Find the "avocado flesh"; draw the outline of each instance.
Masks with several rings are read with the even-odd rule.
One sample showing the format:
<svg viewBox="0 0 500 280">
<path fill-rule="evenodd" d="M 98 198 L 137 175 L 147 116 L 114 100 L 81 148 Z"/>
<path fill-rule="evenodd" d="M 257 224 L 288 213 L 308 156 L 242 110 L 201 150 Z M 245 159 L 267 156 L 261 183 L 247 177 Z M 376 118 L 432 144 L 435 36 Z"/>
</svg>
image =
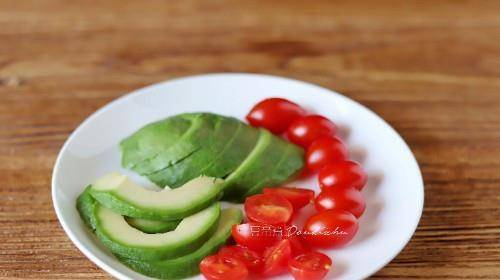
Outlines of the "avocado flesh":
<svg viewBox="0 0 500 280">
<path fill-rule="evenodd" d="M 143 188 L 137 185 L 126 176 L 116 173 L 111 173 L 97 180 L 88 190 L 92 197 L 105 206 L 120 214 L 128 217 L 170 221 L 177 220 L 191 215 L 209 206 L 220 198 L 221 184 L 223 180 L 210 177 L 202 176 L 193 179 L 177 189 L 158 191 L 154 191 Z"/>
<path fill-rule="evenodd" d="M 195 251 L 203 245 L 213 234 L 217 228 L 218 222 L 220 215 L 220 205 L 217 203 L 193 215 L 182 220 L 174 230 L 165 233 L 149 234 L 140 231 L 131 226 L 126 222 L 124 217 L 101 205 L 85 190 L 77 200 L 77 208 L 82 218 L 90 228 L 94 230 L 97 236 L 102 243 L 116 255 L 122 258 L 132 259 L 136 259 L 144 261 L 155 260 L 160 260 L 179 257 Z"/>
<path fill-rule="evenodd" d="M 134 270 L 148 276 L 163 279 L 181 279 L 193 276 L 199 273 L 199 264 L 203 258 L 214 253 L 223 245 L 230 236 L 232 226 L 241 222 L 243 217 L 241 210 L 234 208 L 230 208 L 222 210 L 218 226 L 215 232 L 205 243 L 205 244 L 195 251 L 189 254 L 173 259 L 147 262 L 119 257 L 120 261 Z"/>
<path fill-rule="evenodd" d="M 96 234 L 102 243 L 115 254 L 131 259 L 150 260 L 158 260 L 172 258 L 184 255 L 193 252 L 203 245 L 208 238 L 212 235 L 216 228 L 220 214 L 220 205 L 217 203 L 193 215 L 183 219 L 174 231 L 170 231 L 165 233 L 149 234 L 142 232 L 130 226 L 121 215 L 99 204 L 95 205 L 94 212 L 96 224 Z"/>
</svg>

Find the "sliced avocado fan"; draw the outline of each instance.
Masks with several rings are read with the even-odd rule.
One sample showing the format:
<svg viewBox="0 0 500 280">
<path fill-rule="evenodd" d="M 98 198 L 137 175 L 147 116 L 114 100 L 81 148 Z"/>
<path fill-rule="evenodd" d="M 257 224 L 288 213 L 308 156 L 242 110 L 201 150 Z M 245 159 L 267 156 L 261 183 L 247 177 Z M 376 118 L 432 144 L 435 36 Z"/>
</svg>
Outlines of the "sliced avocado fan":
<svg viewBox="0 0 500 280">
<path fill-rule="evenodd" d="M 174 230 L 163 233 L 149 234 L 141 231 L 129 225 L 123 216 L 100 204 L 89 195 L 88 188 L 80 196 L 77 200 L 77 208 L 82 218 L 90 228 L 94 230 L 97 236 L 102 243 L 115 254 L 128 259 L 145 260 L 160 260 L 178 257 L 188 254 L 196 250 L 202 246 L 208 238 L 210 238 L 217 227 L 220 214 L 220 204 L 216 203 L 209 207 L 195 214 L 185 218 L 180 222 Z"/>
<path fill-rule="evenodd" d="M 234 118 L 208 113 L 189 113 L 170 117 L 162 121 L 144 127 L 121 142 L 122 162 L 123 166 L 141 174 L 160 187 L 169 186 L 175 188 L 179 187 L 190 180 L 201 175 L 228 179 L 224 186 L 224 200 L 243 201 L 246 195 L 260 191 L 263 186 L 273 186 L 284 182 L 294 176 L 304 166 L 303 150 L 299 147 L 280 138 L 263 129 L 256 129 Z M 185 119 L 189 120 L 190 125 L 187 129 Z M 146 143 L 151 146 L 145 147 Z M 164 122 L 164 125 L 157 124 Z M 133 165 L 129 164 L 133 160 Z"/>
</svg>

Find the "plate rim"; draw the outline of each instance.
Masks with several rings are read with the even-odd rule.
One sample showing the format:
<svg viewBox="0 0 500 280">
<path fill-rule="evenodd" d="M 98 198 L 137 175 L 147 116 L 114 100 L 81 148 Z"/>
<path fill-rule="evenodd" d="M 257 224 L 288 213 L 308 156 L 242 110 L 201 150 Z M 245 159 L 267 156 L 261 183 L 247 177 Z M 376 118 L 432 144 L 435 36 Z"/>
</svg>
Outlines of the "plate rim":
<svg viewBox="0 0 500 280">
<path fill-rule="evenodd" d="M 411 159 L 411 164 L 419 176 L 418 182 L 414 182 L 420 186 L 418 191 L 420 200 L 418 204 L 418 217 L 411 226 L 410 234 L 406 236 L 405 240 L 394 253 L 389 255 L 382 263 L 379 267 L 372 271 L 368 271 L 360 275 L 360 279 L 364 279 L 374 274 L 389 264 L 407 245 L 414 235 L 420 222 L 423 213 L 425 197 L 425 190 L 422 173 L 419 165 L 412 150 L 403 138 L 392 125 L 366 106 L 336 91 L 313 83 L 295 79 L 276 75 L 238 72 L 220 72 L 214 73 L 200 74 L 176 77 L 158 82 L 139 88 L 135 89 L 120 96 L 103 105 L 84 119 L 71 133 L 60 148 L 52 170 L 51 187 L 51 194 L 52 204 L 59 222 L 66 234 L 73 243 L 88 259 L 111 275 L 120 279 L 131 279 L 130 277 L 120 272 L 104 262 L 92 253 L 87 248 L 75 235 L 66 223 L 62 217 L 62 209 L 60 209 L 56 201 L 56 178 L 58 177 L 62 156 L 73 138 L 76 137 L 77 132 L 87 125 L 95 118 L 109 108 L 134 97 L 143 94 L 151 89 L 160 88 L 166 84 L 186 80 L 201 78 L 232 77 L 262 78 L 278 80 L 300 84 L 320 90 L 325 91 L 336 96 L 346 102 L 359 106 L 369 113 L 371 117 L 376 118 L 387 126 L 396 135 L 398 139 L 409 152 Z"/>
</svg>

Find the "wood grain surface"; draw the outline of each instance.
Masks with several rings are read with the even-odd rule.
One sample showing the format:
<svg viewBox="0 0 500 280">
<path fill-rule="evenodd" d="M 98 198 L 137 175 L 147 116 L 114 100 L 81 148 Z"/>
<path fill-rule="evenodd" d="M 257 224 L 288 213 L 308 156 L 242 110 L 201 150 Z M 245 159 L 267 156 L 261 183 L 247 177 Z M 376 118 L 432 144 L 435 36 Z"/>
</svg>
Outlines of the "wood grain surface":
<svg viewBox="0 0 500 280">
<path fill-rule="evenodd" d="M 339 91 L 374 110 L 396 128 L 410 145 L 422 169 L 426 193 L 424 213 L 416 234 L 403 251 L 372 278 L 387 279 L 500 279 L 500 1 L 494 1 L 130 1 L 0 1 L 0 278 L 67 279 L 111 278 L 84 257 L 68 239 L 57 221 L 51 202 L 50 184 L 52 167 L 58 152 L 67 136 L 91 113 L 108 102 L 130 91 L 149 84 L 185 75 L 214 72 L 251 72 L 281 75 L 308 81 Z"/>
</svg>

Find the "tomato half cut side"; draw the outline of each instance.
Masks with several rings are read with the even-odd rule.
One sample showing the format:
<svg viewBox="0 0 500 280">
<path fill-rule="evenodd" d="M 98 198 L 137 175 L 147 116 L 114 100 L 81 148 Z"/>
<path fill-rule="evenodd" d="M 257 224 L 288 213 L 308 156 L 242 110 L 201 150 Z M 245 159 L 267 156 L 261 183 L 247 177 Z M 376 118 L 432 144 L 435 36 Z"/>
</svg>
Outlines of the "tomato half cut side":
<svg viewBox="0 0 500 280">
<path fill-rule="evenodd" d="M 288 263 L 291 257 L 291 249 L 290 240 L 284 239 L 275 245 L 266 249 L 263 256 L 264 262 L 262 272 L 262 276 L 273 276 L 281 274 L 286 272 Z"/>
<path fill-rule="evenodd" d="M 283 196 L 285 198 L 292 204 L 294 211 L 296 211 L 302 208 L 314 200 L 314 191 L 307 189 L 302 188 L 282 187 L 275 187 L 271 188 L 264 188 L 263 193 L 266 194 L 275 194 Z"/>
<path fill-rule="evenodd" d="M 239 260 L 244 263 L 247 269 L 251 272 L 258 272 L 261 270 L 262 262 L 260 254 L 247 248 L 233 245 L 234 246 L 228 246 L 224 247 L 219 250 L 218 255 L 222 258 L 235 258 Z"/>
<path fill-rule="evenodd" d="M 286 199 L 280 195 L 272 194 L 258 194 L 249 197 L 245 200 L 244 207 L 247 218 L 252 221 L 262 223 L 274 225 L 280 225 L 288 223 L 293 213 L 293 207 L 291 203 Z"/>
<path fill-rule="evenodd" d="M 289 261 L 288 266 L 291 273 L 296 280 L 320 280 L 324 278 L 330 269 L 332 265 L 332 260 L 326 255 L 322 253 L 318 252 L 310 252 L 295 257 Z"/>
<path fill-rule="evenodd" d="M 304 244 L 300 237 L 298 235 L 294 235 L 287 238 L 290 242 L 292 252 L 292 256 L 295 256 L 304 254 L 310 251 Z"/>
<path fill-rule="evenodd" d="M 217 255 L 212 255 L 204 258 L 199 265 L 201 273 L 209 280 L 227 280 L 232 279 L 236 280 L 242 279 L 246 279 L 248 275 L 248 271 L 244 264 L 240 261 L 234 258 L 222 258 Z"/>
<path fill-rule="evenodd" d="M 234 225 L 232 228 L 232 236 L 236 243 L 242 246 L 247 247 L 257 252 L 261 252 L 268 247 L 274 244 L 281 239 L 282 233 L 282 228 L 275 226 L 258 223 L 251 222 L 249 223 Z"/>
<path fill-rule="evenodd" d="M 283 98 L 268 98 L 260 102 L 253 107 L 246 117 L 246 118 L 251 125 L 257 127 L 263 127 L 275 134 L 281 134 L 287 129 L 291 122 L 297 118 L 306 114 L 305 110 L 295 103 Z"/>
</svg>

